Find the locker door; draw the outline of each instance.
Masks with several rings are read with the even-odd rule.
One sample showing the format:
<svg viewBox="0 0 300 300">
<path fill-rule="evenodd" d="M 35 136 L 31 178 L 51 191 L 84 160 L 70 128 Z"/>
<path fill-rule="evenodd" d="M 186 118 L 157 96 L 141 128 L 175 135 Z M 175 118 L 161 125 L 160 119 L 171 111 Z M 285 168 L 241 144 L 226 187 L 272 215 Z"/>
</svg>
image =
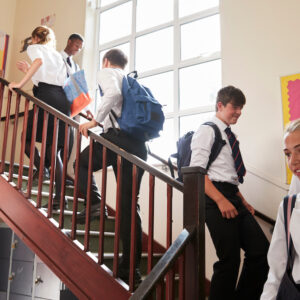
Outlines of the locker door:
<svg viewBox="0 0 300 300">
<path fill-rule="evenodd" d="M 33 295 L 32 294 L 32 290 L 33 270 L 33 266 L 34 266 L 33 262 L 15 261 L 12 262 L 12 267 L 10 276 L 11 280 L 10 285 L 10 293 L 13 294 L 19 294 L 29 296 Z"/>
<path fill-rule="evenodd" d="M 9 259 L 11 250 L 11 243 L 12 233 L 11 229 L 7 228 L 4 228 L 0 227 L 0 239 L 1 243 L 0 252 L 0 258 L 5 258 Z"/>
<path fill-rule="evenodd" d="M 9 300 L 32 300 L 32 298 L 33 297 L 29 296 L 14 294 L 10 294 L 10 296 Z"/>
<path fill-rule="evenodd" d="M 9 269 L 9 262 L 10 264 L 9 258 L 5 258 L 7 259 L 0 259 L 0 291 L 2 292 L 6 292 L 7 290 L 8 285 Z"/>
<path fill-rule="evenodd" d="M 0 292 L 0 300 L 6 300 L 7 298 L 7 293 L 5 292 Z"/>
<path fill-rule="evenodd" d="M 34 254 L 23 242 L 16 234 L 14 234 L 12 246 L 13 248 L 13 260 L 17 260 L 24 261 L 33 262 L 34 260 Z"/>
<path fill-rule="evenodd" d="M 43 263 L 41 262 L 37 262 L 36 267 L 35 289 L 35 295 L 34 295 L 36 299 L 41 298 L 51 299 L 56 300 L 60 299 L 60 281 L 58 277 Z"/>
</svg>

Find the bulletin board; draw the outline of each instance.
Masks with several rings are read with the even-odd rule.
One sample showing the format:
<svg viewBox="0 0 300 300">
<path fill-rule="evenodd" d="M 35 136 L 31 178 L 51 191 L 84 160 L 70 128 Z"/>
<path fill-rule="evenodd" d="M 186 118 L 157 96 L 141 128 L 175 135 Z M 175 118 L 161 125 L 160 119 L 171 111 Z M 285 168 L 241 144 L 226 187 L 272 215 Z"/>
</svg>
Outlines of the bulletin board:
<svg viewBox="0 0 300 300">
<path fill-rule="evenodd" d="M 9 36 L 5 33 L 1 31 L 0 32 L 0 77 L 4 77 L 5 73 L 6 62 L 7 58 L 8 44 L 9 40 Z"/>
<path fill-rule="evenodd" d="M 286 126 L 289 122 L 294 120 L 300 118 L 300 73 L 292 75 L 281 77 L 281 84 L 282 100 L 283 114 L 284 126 Z M 292 173 L 286 165 L 287 175 L 287 183 L 290 184 L 292 175 Z"/>
</svg>

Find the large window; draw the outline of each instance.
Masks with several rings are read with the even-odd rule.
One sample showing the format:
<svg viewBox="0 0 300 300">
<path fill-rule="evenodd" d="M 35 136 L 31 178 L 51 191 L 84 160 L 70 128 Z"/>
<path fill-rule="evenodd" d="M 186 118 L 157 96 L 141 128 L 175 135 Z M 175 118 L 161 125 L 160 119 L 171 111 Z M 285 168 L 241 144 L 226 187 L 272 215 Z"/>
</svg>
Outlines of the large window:
<svg viewBox="0 0 300 300">
<path fill-rule="evenodd" d="M 165 158 L 176 150 L 176 140 L 187 131 L 196 130 L 200 124 L 211 118 L 214 113 L 216 93 L 221 88 L 221 56 L 219 6 L 219 0 L 99 0 L 99 25 L 98 29 L 99 35 L 99 66 L 106 51 L 112 48 L 120 48 L 128 55 L 129 62 L 126 72 L 137 70 L 140 82 L 151 89 L 154 95 L 163 106 L 166 118 L 161 137 L 154 140 L 149 143 L 151 151 Z"/>
</svg>

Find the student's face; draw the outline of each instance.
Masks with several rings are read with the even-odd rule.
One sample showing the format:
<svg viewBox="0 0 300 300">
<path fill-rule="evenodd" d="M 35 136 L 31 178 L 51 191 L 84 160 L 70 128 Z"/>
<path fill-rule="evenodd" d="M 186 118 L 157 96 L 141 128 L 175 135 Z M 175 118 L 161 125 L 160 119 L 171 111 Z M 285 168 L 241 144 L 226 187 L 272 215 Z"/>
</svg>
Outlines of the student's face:
<svg viewBox="0 0 300 300">
<path fill-rule="evenodd" d="M 286 156 L 288 165 L 290 169 L 293 173 L 295 175 L 300 179 L 300 130 L 297 130 L 293 132 L 286 135 L 284 139 L 284 152 Z"/>
<path fill-rule="evenodd" d="M 72 56 L 77 54 L 82 48 L 83 46 L 83 42 L 81 40 L 77 39 L 72 39 L 74 40 L 68 40 L 67 46 L 66 49 L 68 54 Z"/>
<path fill-rule="evenodd" d="M 242 106 L 236 106 L 231 103 L 226 104 L 226 106 L 225 106 L 220 102 L 218 102 L 217 105 L 218 110 L 217 111 L 217 115 L 222 121 L 228 125 L 236 124 L 240 116 L 241 116 Z"/>
</svg>

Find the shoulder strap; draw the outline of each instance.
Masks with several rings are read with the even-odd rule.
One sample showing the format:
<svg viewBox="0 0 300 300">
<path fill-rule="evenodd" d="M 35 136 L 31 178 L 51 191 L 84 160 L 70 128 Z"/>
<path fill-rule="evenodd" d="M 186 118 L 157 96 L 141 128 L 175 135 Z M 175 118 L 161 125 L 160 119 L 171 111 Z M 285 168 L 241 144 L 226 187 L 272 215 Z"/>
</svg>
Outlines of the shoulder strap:
<svg viewBox="0 0 300 300">
<path fill-rule="evenodd" d="M 216 159 L 223 147 L 226 143 L 226 141 L 222 139 L 222 136 L 219 128 L 215 123 L 209 121 L 202 124 L 205 125 L 207 125 L 212 127 L 214 130 L 215 135 L 215 139 L 211 149 L 211 153 L 210 154 L 209 159 L 206 170 L 208 170 L 213 161 Z"/>
<path fill-rule="evenodd" d="M 290 233 L 290 220 L 292 213 L 293 208 L 294 208 L 297 196 L 297 194 L 293 194 L 295 195 L 285 197 L 283 203 L 284 216 L 284 220 L 286 235 L 286 241 L 288 257 L 287 266 L 287 270 L 291 272 L 293 267 L 294 259 L 295 255 L 295 251 L 292 239 Z"/>
</svg>

